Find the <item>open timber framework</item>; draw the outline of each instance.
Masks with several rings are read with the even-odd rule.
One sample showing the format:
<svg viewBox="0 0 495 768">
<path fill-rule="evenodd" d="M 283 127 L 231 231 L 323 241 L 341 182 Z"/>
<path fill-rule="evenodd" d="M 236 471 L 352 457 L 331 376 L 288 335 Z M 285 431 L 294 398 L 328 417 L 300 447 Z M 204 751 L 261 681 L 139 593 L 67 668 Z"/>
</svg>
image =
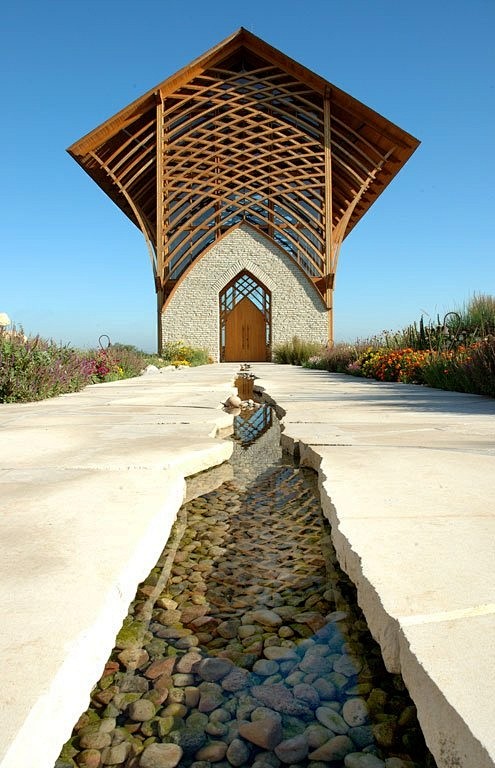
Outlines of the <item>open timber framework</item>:
<svg viewBox="0 0 495 768">
<path fill-rule="evenodd" d="M 272 344 L 309 330 L 298 322 L 306 314 L 316 337 L 333 344 L 333 291 L 339 253 L 343 241 L 417 148 L 419 141 L 388 120 L 243 28 L 142 96 L 74 144 L 67 150 L 142 232 L 150 254 L 157 297 L 159 351 L 163 341 L 194 334 L 187 321 L 187 312 L 194 314 L 202 307 L 213 329 L 207 341 L 215 360 L 270 359 Z M 241 260 L 238 274 L 232 276 L 223 260 L 209 262 L 208 273 L 216 273 L 202 291 L 182 288 L 183 282 L 220 241 L 240 227 L 249 233 L 229 250 L 230 261 Z M 284 267 L 272 280 L 279 289 L 276 296 L 268 285 L 275 260 L 282 259 Z M 298 302 L 298 316 L 284 315 L 283 307 Z M 258 248 L 265 249 L 265 263 L 258 264 Z M 298 283 L 301 289 L 297 297 L 291 288 Z M 202 337 L 186 339 L 197 343 Z"/>
</svg>

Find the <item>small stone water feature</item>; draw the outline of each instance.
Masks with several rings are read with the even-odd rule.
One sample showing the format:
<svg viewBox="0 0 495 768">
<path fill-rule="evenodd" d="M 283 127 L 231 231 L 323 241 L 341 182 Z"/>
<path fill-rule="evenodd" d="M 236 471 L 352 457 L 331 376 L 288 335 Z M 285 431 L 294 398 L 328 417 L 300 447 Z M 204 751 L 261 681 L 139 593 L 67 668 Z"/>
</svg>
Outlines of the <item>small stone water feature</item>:
<svg viewBox="0 0 495 768">
<path fill-rule="evenodd" d="M 235 419 L 238 438 L 233 457 L 234 477 L 216 489 L 182 506 L 171 536 L 155 568 L 139 588 L 102 676 L 92 692 L 90 708 L 81 716 L 68 743 L 64 747 L 55 768 L 118 768 L 280 768 L 434 768 L 435 764 L 424 743 L 414 709 L 400 676 L 388 675 L 356 602 L 354 587 L 337 565 L 329 528 L 321 512 L 313 473 L 293 466 L 280 451 L 280 425 L 266 405 L 241 410 Z"/>
</svg>

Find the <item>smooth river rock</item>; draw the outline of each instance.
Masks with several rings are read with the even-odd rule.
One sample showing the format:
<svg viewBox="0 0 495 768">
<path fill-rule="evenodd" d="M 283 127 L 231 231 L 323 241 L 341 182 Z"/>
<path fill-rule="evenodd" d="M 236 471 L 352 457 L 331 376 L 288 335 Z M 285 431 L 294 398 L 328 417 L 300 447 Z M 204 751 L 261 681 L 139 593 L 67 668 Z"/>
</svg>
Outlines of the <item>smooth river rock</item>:
<svg viewBox="0 0 495 768">
<path fill-rule="evenodd" d="M 226 755 L 228 761 L 235 768 L 242 766 L 248 762 L 250 755 L 250 751 L 245 742 L 235 737 L 231 742 L 227 750 Z"/>
<path fill-rule="evenodd" d="M 352 727 L 364 725 L 369 722 L 369 717 L 368 708 L 365 700 L 358 698 L 353 698 L 346 701 L 343 706 L 342 713 L 344 720 Z"/>
<path fill-rule="evenodd" d="M 205 681 L 211 682 L 215 682 L 220 680 L 226 676 L 233 669 L 234 665 L 230 659 L 212 657 L 203 659 L 199 664 L 196 670 L 198 675 Z"/>
<path fill-rule="evenodd" d="M 343 735 L 339 735 L 332 738 L 317 749 L 310 753 L 309 758 L 313 761 L 318 761 L 329 762 L 342 760 L 347 754 L 351 753 L 356 749 L 353 743 L 348 737 Z"/>
<path fill-rule="evenodd" d="M 277 757 L 284 763 L 288 764 L 297 763 L 305 759 L 308 754 L 308 744 L 304 735 L 298 735 L 296 736 L 282 741 L 274 750 Z"/>
<path fill-rule="evenodd" d="M 267 609 L 260 609 L 251 612 L 250 615 L 251 620 L 259 624 L 270 627 L 276 627 L 281 626 L 283 622 L 281 617 L 275 612 Z"/>
<path fill-rule="evenodd" d="M 273 750 L 282 740 L 282 728 L 280 720 L 276 718 L 267 718 L 253 722 L 241 722 L 239 725 L 239 735 L 256 745 L 267 750 Z"/>
<path fill-rule="evenodd" d="M 182 749 L 179 745 L 169 743 L 165 744 L 153 743 L 145 748 L 141 755 L 139 764 L 140 768 L 175 768 L 180 761 L 183 753 Z"/>
<path fill-rule="evenodd" d="M 338 735 L 346 734 L 349 730 L 349 726 L 339 714 L 333 710 L 327 707 L 319 707 L 316 711 L 316 718 L 322 725 Z"/>
<path fill-rule="evenodd" d="M 365 753 L 349 753 L 344 759 L 344 764 L 345 768 L 385 768 L 385 762 L 374 755 Z"/>
</svg>

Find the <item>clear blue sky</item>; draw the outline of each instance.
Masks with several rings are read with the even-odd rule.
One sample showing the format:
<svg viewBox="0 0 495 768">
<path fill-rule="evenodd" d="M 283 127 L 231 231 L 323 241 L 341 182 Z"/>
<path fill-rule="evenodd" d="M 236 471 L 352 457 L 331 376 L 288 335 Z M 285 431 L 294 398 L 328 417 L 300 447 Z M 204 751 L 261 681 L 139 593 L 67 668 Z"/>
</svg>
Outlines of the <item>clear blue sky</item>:
<svg viewBox="0 0 495 768">
<path fill-rule="evenodd" d="M 242 25 L 419 138 L 423 144 L 343 244 L 336 284 L 335 329 L 338 340 L 351 340 L 387 329 L 399 329 L 425 312 L 434 317 L 462 303 L 474 293 L 495 293 L 495 0 L 416 0 L 253 0 L 243 3 L 221 0 L 41 0 L 17 0 L 4 5 L 0 25 L 1 107 L 0 308 L 27 331 L 83 347 L 96 345 L 100 334 L 153 351 L 156 346 L 156 308 L 151 267 L 143 236 L 65 152 L 67 146 Z"/>
</svg>

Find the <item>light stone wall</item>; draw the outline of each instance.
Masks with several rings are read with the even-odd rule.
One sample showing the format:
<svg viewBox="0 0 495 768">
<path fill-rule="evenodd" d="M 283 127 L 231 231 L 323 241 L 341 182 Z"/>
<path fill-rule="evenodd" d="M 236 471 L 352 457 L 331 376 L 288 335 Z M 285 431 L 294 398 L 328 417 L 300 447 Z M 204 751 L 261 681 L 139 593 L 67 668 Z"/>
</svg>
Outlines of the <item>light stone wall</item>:
<svg viewBox="0 0 495 768">
<path fill-rule="evenodd" d="M 272 297 L 272 346 L 289 341 L 295 336 L 305 340 L 326 343 L 328 335 L 328 325 L 327 312 L 321 296 L 299 268 L 282 249 L 249 225 L 244 224 L 230 232 L 209 250 L 193 267 L 174 292 L 168 305 L 162 314 L 162 332 L 163 343 L 181 341 L 195 347 L 206 348 L 216 362 L 219 358 L 219 295 L 224 287 L 241 271 L 248 270 L 270 290 Z"/>
</svg>

